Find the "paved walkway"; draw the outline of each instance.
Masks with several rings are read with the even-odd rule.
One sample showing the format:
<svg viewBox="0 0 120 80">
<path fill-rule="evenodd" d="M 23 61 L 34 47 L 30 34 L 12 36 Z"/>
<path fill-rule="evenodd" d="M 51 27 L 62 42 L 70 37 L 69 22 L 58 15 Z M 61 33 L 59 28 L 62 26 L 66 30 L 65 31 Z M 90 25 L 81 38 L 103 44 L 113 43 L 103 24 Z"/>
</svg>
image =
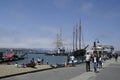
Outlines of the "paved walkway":
<svg viewBox="0 0 120 80">
<path fill-rule="evenodd" d="M 102 72 L 103 71 L 112 64 L 116 65 L 119 64 L 120 66 L 120 58 L 119 56 L 117 63 L 114 59 L 108 60 L 107 61 L 103 63 L 103 68 L 102 69 L 98 69 L 98 73 L 94 73 L 93 68 L 91 72 L 85 72 L 78 76 L 71 79 L 69 80 L 97 80 L 98 74 Z M 107 74 L 109 75 L 109 71 Z M 107 77 L 109 76 L 105 76 L 103 77 Z M 110 73 L 111 73 L 111 72 L 110 71 Z M 115 73 L 115 75 L 116 75 L 116 74 Z M 101 79 L 100 78 L 100 80 L 101 80 Z M 103 79 L 102 78 L 102 80 L 103 80 Z M 107 79 L 106 78 L 106 80 L 107 80 Z M 109 78 L 109 80 L 110 80 L 110 79 Z M 111 78 L 111 80 L 112 80 L 112 79 Z"/>
<path fill-rule="evenodd" d="M 29 78 L 32 74 L 32 76 L 36 76 L 34 78 L 34 80 L 39 80 L 39 78 L 42 74 L 43 77 L 44 74 L 44 77 L 49 76 L 49 77 L 53 76 L 53 77 L 54 80 L 58 80 L 62 74 L 63 75 L 64 75 L 68 77 L 69 79 L 69 80 L 101 80 L 100 77 L 101 78 L 100 75 L 101 77 L 103 73 L 104 74 L 106 75 L 110 73 L 109 72 L 110 70 L 106 68 L 110 67 L 111 63 L 113 65 L 117 65 L 117 66 L 114 67 L 119 67 L 118 64 L 119 66 L 120 64 L 120 57 L 117 62 L 113 59 L 112 60 L 108 60 L 105 62 L 104 63 L 103 68 L 105 69 L 98 69 L 99 71 L 99 73 L 94 73 L 93 70 L 90 72 L 85 72 L 85 70 L 83 69 L 85 66 L 84 64 L 77 67 L 72 67 L 66 68 L 68 67 L 64 68 L 60 68 L 60 70 L 58 69 L 50 70 L 50 74 L 49 72 L 48 74 L 49 71 L 45 71 L 43 74 L 38 72 L 38 73 L 31 74 L 22 76 L 19 76 L 20 80 L 21 80 L 22 77 L 25 78 L 27 75 L 27 78 Z M 15 80 L 14 79 L 14 78 L 18 78 L 19 77 L 15 77 L 15 75 L 25 74 L 27 73 L 36 72 L 38 71 L 52 69 L 52 67 L 48 65 L 37 65 L 36 68 L 17 68 L 13 65 L 0 65 L 0 79 L 3 78 L 11 76 L 14 76 L 14 77 L 9 80 Z M 75 73 L 75 75 L 72 77 L 71 78 L 71 79 L 69 77 L 71 74 L 71 72 Z M 41 79 L 41 80 L 47 80 L 46 78 L 44 79 L 42 76 Z M 105 79 L 101 79 L 103 80 L 111 80 L 106 78 Z M 80 70 L 80 72 L 78 73 L 75 72 L 77 71 Z M 57 77 L 57 74 L 58 76 L 59 74 L 58 79 L 54 77 Z M 77 74 L 80 74 L 79 77 Z M 64 76 L 61 77 L 65 78 Z M 76 75 L 78 76 L 74 77 Z M 115 72 L 114 74 L 116 75 Z M 55 75 L 56 73 L 56 76 L 54 76 Z M 5 79 L 8 80 L 10 79 Z M 48 75 L 52 75 L 50 76 Z M 112 80 L 112 78 L 110 79 Z M 30 79 L 28 79 L 26 79 L 28 80 Z M 82 68 L 79 68 L 80 67 Z M 107 74 L 106 73 L 107 71 Z M 99 74 L 99 77 L 98 76 Z"/>
<path fill-rule="evenodd" d="M 16 75 L 24 74 L 34 72 L 45 70 L 51 69 L 53 68 L 49 65 L 36 65 L 36 67 L 34 68 L 27 67 L 25 68 L 17 68 L 13 65 L 11 65 L 1 64 L 0 67 L 0 78 L 2 78 Z"/>
</svg>

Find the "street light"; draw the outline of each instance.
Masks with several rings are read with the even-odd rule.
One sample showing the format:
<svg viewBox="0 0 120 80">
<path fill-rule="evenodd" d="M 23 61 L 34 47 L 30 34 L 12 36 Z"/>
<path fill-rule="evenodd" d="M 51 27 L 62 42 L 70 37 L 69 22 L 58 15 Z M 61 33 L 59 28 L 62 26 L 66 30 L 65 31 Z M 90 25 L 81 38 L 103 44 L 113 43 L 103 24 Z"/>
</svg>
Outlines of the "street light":
<svg viewBox="0 0 120 80">
<path fill-rule="evenodd" d="M 97 54 L 97 51 L 96 46 L 97 48 L 96 44 L 96 43 L 100 43 L 98 39 L 97 38 L 94 42 L 93 46 L 94 50 L 93 53 L 96 54 Z"/>
</svg>

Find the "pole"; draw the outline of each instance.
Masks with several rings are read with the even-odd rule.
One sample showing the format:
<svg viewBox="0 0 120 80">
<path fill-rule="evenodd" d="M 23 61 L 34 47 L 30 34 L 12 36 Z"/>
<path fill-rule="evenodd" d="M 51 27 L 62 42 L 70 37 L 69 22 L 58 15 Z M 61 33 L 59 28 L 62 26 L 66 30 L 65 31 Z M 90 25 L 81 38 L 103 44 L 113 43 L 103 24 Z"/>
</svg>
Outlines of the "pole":
<svg viewBox="0 0 120 80">
<path fill-rule="evenodd" d="M 98 54 L 97 49 L 96 42 L 99 43 L 99 40 L 97 38 L 94 42 L 94 55 L 95 53 L 98 57 L 99 56 L 99 52 Z"/>
<path fill-rule="evenodd" d="M 94 49 L 94 54 L 98 54 L 96 52 L 96 41 L 94 41 L 94 47 L 93 45 Z"/>
</svg>

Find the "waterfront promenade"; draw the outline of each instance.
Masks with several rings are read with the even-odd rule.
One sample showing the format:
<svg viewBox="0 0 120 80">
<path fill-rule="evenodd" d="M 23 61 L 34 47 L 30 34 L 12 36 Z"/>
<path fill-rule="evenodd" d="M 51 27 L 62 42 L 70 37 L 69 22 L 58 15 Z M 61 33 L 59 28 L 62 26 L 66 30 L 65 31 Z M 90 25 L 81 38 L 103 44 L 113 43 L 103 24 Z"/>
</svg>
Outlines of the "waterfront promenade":
<svg viewBox="0 0 120 80">
<path fill-rule="evenodd" d="M 11 77 L 2 78 L 1 80 L 113 80 L 116 79 L 116 80 L 119 80 L 120 79 L 119 73 L 120 74 L 120 57 L 119 57 L 117 62 L 113 59 L 105 61 L 103 66 L 103 69 L 98 69 L 99 72 L 98 73 L 94 73 L 93 68 L 91 63 L 91 72 L 85 72 L 85 64 L 83 63 L 83 64 L 76 65 L 75 67 L 64 67 L 64 68 L 57 68 L 57 69 L 43 70 L 43 69 L 45 69 L 44 67 L 47 66 L 46 69 L 52 68 L 49 65 L 39 65 L 35 67 L 40 67 L 40 68 L 36 68 L 36 69 L 33 68 L 33 69 L 32 68 L 15 68 L 14 66 L 10 65 L 10 66 L 12 66 L 11 68 L 9 67 L 10 69 L 6 69 L 6 72 L 8 70 L 8 72 L 10 72 L 9 74 L 13 73 L 13 72 L 9 71 L 12 68 L 14 69 L 15 68 L 18 73 L 18 70 L 21 71 L 25 72 L 25 69 L 26 69 L 27 72 L 31 72 L 29 70 L 35 71 L 36 70 L 37 72 L 34 73 L 24 74 L 24 75 L 11 76 Z M 2 69 L 2 67 L 0 68 L 0 70 L 2 70 L 2 71 L 0 71 L 1 73 L 0 74 L 2 74 L 2 72 L 4 73 L 5 72 L 5 69 Z M 6 68 L 3 66 L 3 68 Z M 42 72 L 40 70 L 43 70 Z M 42 67 L 44 68 L 42 69 Z M 37 70 L 39 70 L 38 72 Z M 27 70 L 27 69 L 29 69 Z M 9 66 L 9 65 L 8 65 Z M 40 68 L 41 68 L 41 69 Z"/>
<path fill-rule="evenodd" d="M 14 66 L 16 65 L 12 65 L 2 64 L 0 66 L 0 78 L 4 78 L 18 75 L 30 73 L 40 71 L 52 69 L 54 68 L 49 65 L 36 65 L 35 68 L 28 67 L 24 68 L 18 68 Z"/>
</svg>

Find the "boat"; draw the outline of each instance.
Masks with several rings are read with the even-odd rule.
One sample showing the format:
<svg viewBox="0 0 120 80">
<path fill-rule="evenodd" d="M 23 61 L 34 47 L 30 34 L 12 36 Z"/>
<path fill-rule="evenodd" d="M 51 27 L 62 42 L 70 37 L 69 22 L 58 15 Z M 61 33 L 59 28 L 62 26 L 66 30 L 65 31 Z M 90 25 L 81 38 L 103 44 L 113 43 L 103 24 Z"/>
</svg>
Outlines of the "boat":
<svg viewBox="0 0 120 80">
<path fill-rule="evenodd" d="M 16 61 L 23 60 L 25 58 L 19 58 L 17 59 L 10 59 L 12 60 L 6 59 L 2 59 L 1 58 L 0 63 L 4 63 Z"/>
<path fill-rule="evenodd" d="M 54 51 L 50 52 L 51 53 L 46 53 L 46 55 L 53 56 L 67 56 L 68 55 L 65 51 L 64 43 L 63 42 L 61 30 L 60 29 L 60 34 L 57 34 L 56 39 L 54 43 L 55 44 L 55 48 Z"/>
<path fill-rule="evenodd" d="M 18 57 L 16 54 L 12 53 L 10 55 L 9 53 L 6 57 L 6 59 L 17 59 Z"/>
<path fill-rule="evenodd" d="M 2 57 L 0 60 L 0 63 L 12 62 L 13 61 L 23 60 L 25 58 L 23 57 L 19 57 L 17 54 L 12 53 L 8 54 L 6 57 Z"/>
<path fill-rule="evenodd" d="M 83 41 L 82 36 L 82 29 L 81 22 L 80 20 L 80 24 L 73 28 L 73 47 L 72 56 L 73 54 L 76 59 L 77 59 L 81 58 L 84 63 L 84 56 L 86 52 L 86 50 L 89 45 L 88 45 L 83 48 L 82 47 L 82 39 Z"/>
<path fill-rule="evenodd" d="M 67 56 L 69 54 L 65 53 L 61 54 L 55 53 L 47 53 L 44 55 L 53 56 Z"/>
</svg>

